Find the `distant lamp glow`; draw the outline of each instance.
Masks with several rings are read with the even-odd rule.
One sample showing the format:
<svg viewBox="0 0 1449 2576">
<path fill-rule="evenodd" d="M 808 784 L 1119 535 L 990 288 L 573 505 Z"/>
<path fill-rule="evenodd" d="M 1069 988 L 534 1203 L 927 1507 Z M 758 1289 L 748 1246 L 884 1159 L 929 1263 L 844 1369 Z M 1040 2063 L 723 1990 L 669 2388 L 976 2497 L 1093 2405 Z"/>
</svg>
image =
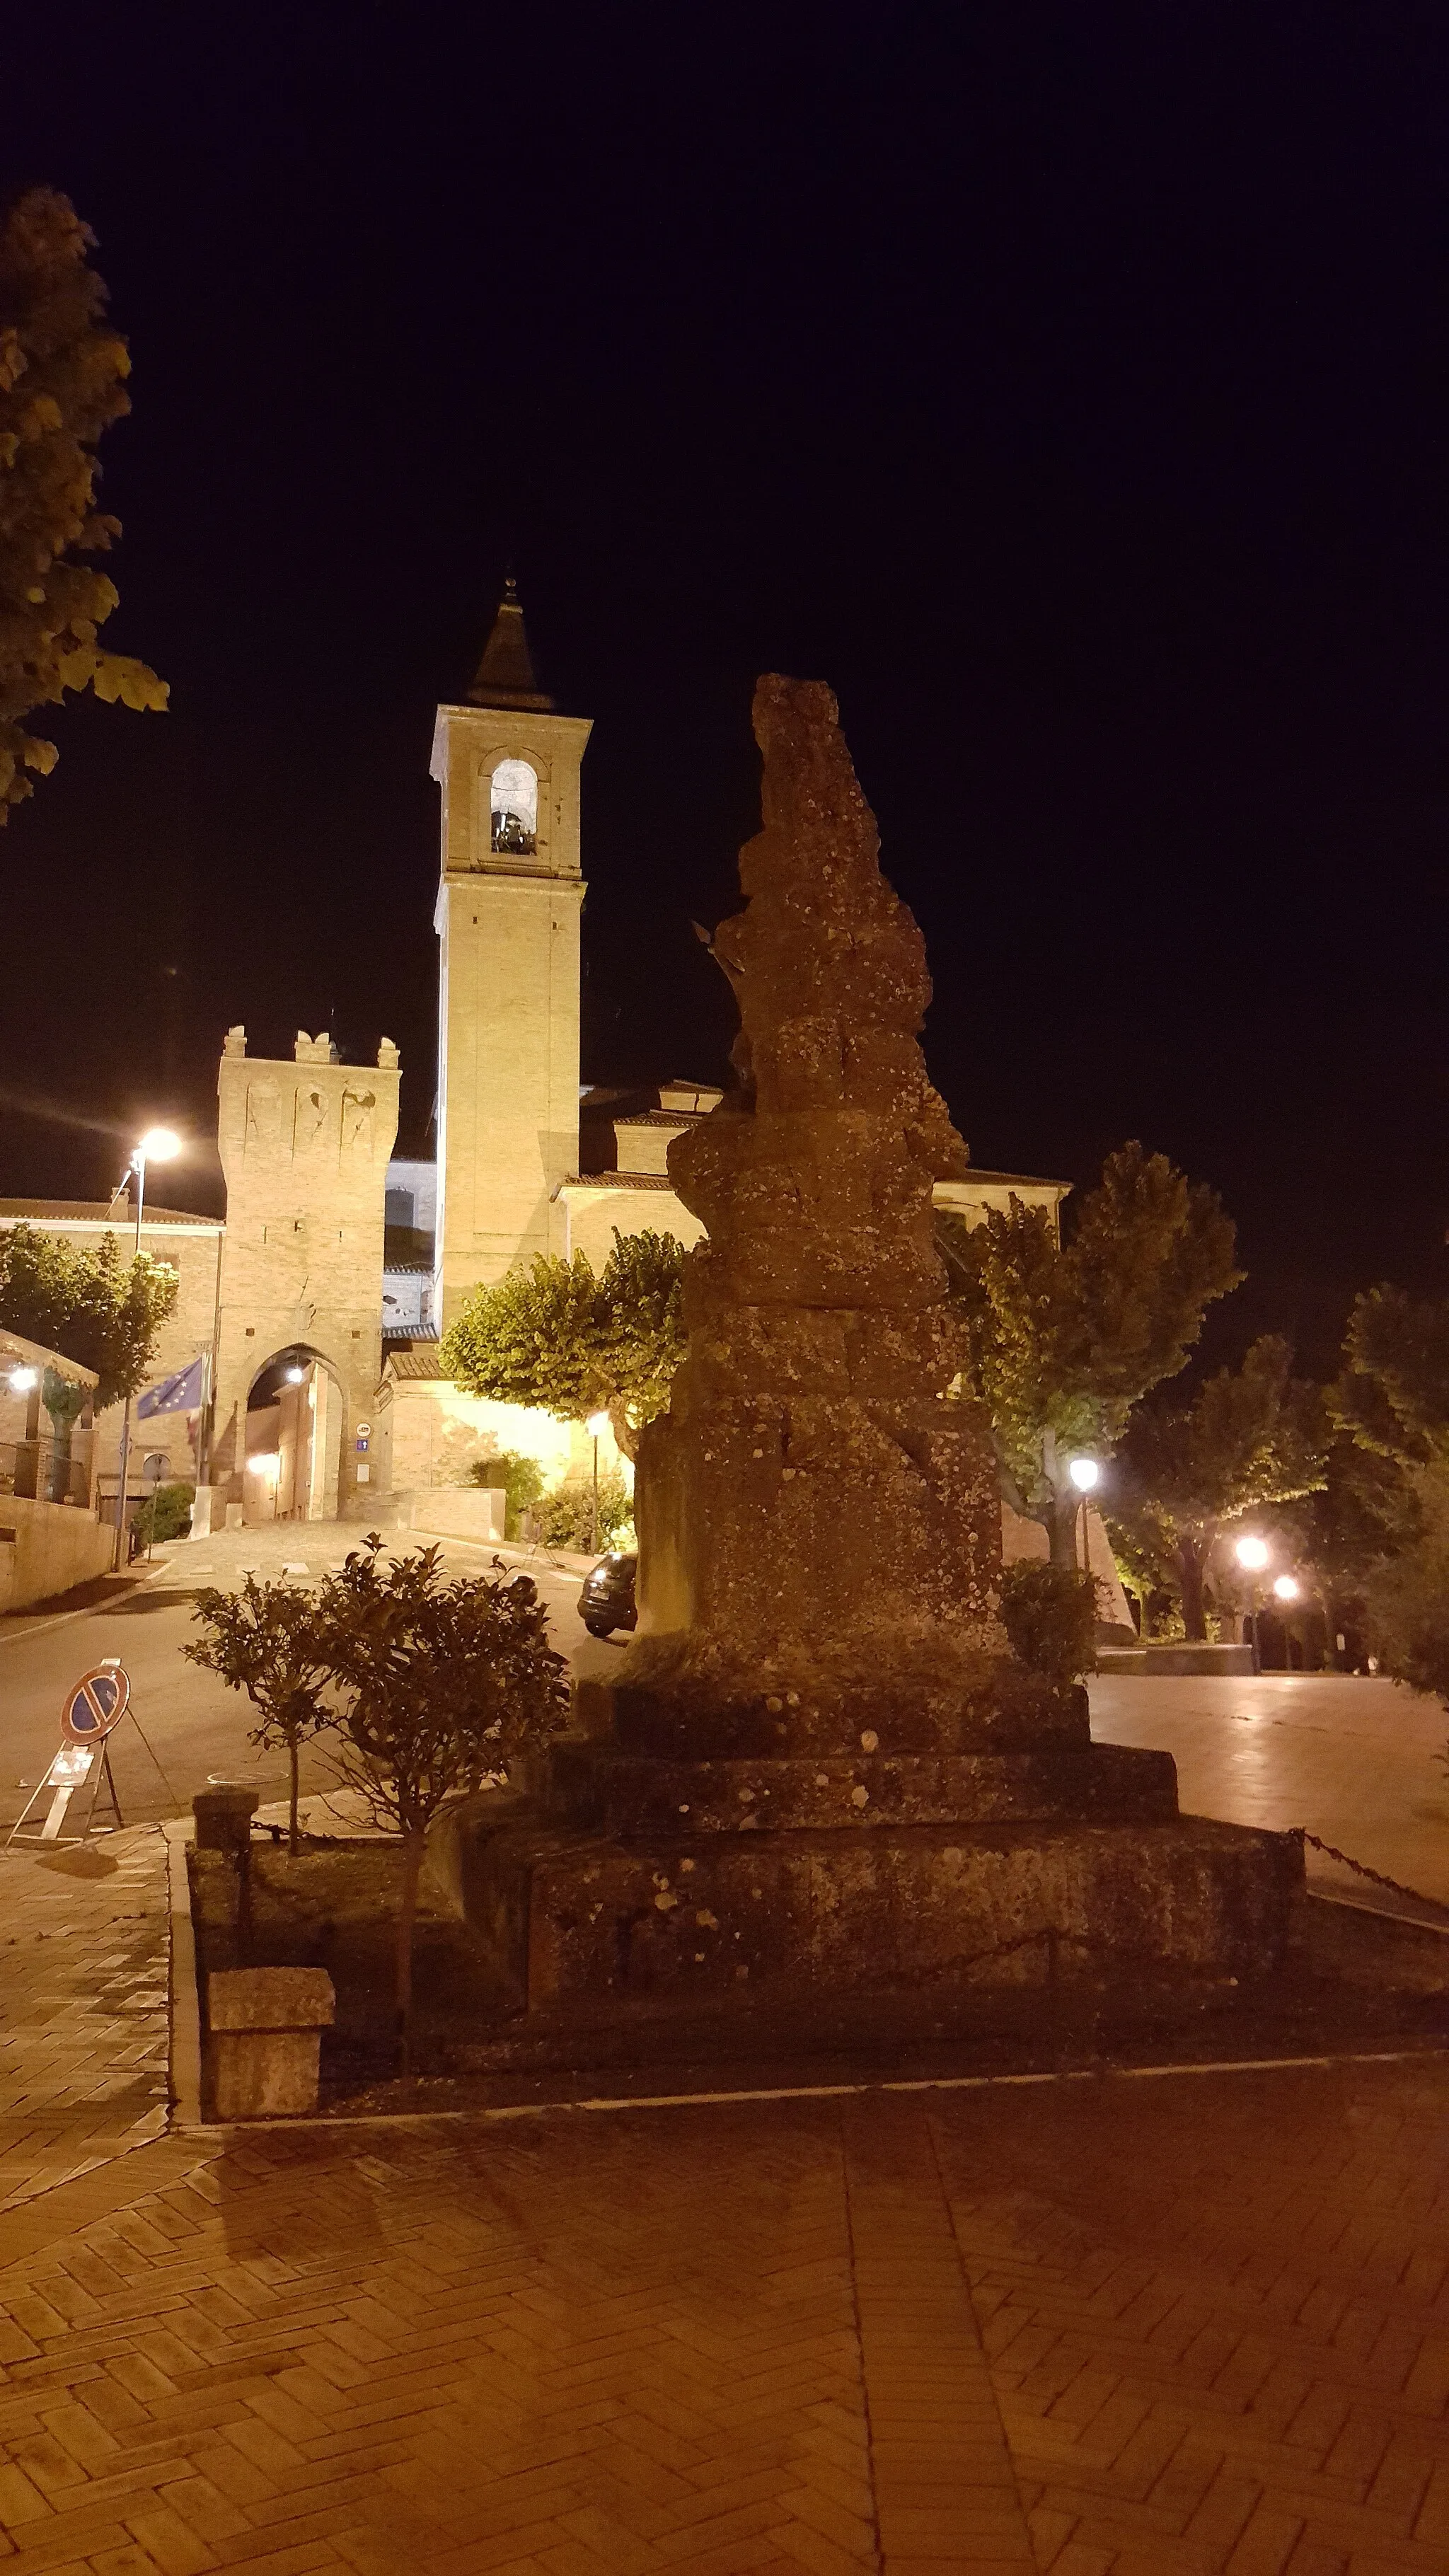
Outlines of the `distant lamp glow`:
<svg viewBox="0 0 1449 2576">
<path fill-rule="evenodd" d="M 596 1440 L 604 1435 L 611 1428 L 611 1420 L 607 1411 L 600 1410 L 590 1415 L 586 1420 L 585 1427 L 588 1433 Z"/>
<path fill-rule="evenodd" d="M 168 1161 L 177 1157 L 182 1151 L 181 1139 L 172 1131 L 161 1126 L 147 1131 L 141 1140 L 137 1151 L 144 1161 Z"/>
<path fill-rule="evenodd" d="M 247 1457 L 247 1469 L 273 1479 L 279 1474 L 280 1462 L 279 1453 L 257 1453 Z"/>
<path fill-rule="evenodd" d="M 9 1374 L 8 1383 L 12 1391 L 18 1394 L 30 1393 L 39 1382 L 39 1373 L 35 1368 L 23 1365 L 15 1369 Z"/>
<path fill-rule="evenodd" d="M 1251 1572 L 1260 1572 L 1266 1567 L 1270 1559 L 1270 1551 L 1266 1542 L 1259 1537 L 1245 1536 L 1236 1543 L 1235 1552 L 1239 1565 Z"/>
<path fill-rule="evenodd" d="M 1072 1482 L 1078 1491 L 1085 1494 L 1093 1490 L 1099 1482 L 1101 1471 L 1098 1461 L 1088 1456 L 1076 1456 L 1069 1461 L 1068 1470 Z"/>
<path fill-rule="evenodd" d="M 285 1376 L 286 1383 L 297 1385 L 304 1382 L 306 1375 L 305 1368 L 298 1366 L 293 1366 L 286 1371 Z"/>
<path fill-rule="evenodd" d="M 1300 1588 L 1298 1581 L 1292 1575 L 1284 1574 L 1275 1579 L 1272 1587 L 1274 1594 L 1280 1601 L 1289 1602 L 1299 1598 Z"/>
</svg>

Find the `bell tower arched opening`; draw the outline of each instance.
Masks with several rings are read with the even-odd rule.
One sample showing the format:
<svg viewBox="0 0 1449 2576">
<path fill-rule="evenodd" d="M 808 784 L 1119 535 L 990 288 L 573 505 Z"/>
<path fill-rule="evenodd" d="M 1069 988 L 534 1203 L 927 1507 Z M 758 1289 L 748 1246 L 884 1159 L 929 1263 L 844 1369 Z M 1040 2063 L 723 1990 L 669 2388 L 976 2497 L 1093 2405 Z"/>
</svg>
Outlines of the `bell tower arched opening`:
<svg viewBox="0 0 1449 2576">
<path fill-rule="evenodd" d="M 492 772 L 490 791 L 490 846 L 493 853 L 534 856 L 537 850 L 538 812 L 538 776 L 529 763 L 516 757 L 501 760 Z"/>
</svg>

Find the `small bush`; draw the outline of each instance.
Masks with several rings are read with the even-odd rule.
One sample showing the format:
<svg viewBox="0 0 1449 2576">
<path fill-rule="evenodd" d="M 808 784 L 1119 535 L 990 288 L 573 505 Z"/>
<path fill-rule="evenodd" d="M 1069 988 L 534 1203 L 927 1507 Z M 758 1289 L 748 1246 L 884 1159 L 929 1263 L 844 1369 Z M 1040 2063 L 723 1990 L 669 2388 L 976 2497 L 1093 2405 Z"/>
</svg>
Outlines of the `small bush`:
<svg viewBox="0 0 1449 2576">
<path fill-rule="evenodd" d="M 141 1504 L 133 1517 L 133 1524 L 141 1544 L 161 1543 L 189 1532 L 195 1489 L 188 1483 L 177 1481 L 159 1485 L 154 1495 Z"/>
<path fill-rule="evenodd" d="M 1097 1579 L 1076 1569 L 1056 1566 L 1041 1560 L 1022 1560 L 1004 1569 L 1001 1592 L 1001 1614 L 1012 1650 L 1029 1669 L 1059 1683 L 1075 1680 L 1095 1669 L 1095 1636 L 1097 1616 Z"/>
<path fill-rule="evenodd" d="M 618 1533 L 632 1526 L 632 1501 L 622 1476 L 615 1470 L 599 1477 L 597 1537 L 594 1530 L 594 1490 L 592 1477 L 568 1480 L 542 1499 L 535 1509 L 534 1520 L 538 1536 L 545 1545 L 582 1552 L 601 1551 L 616 1546 Z"/>
<path fill-rule="evenodd" d="M 472 1486 L 505 1491 L 505 1539 L 518 1538 L 522 1516 L 538 1503 L 544 1491 L 544 1472 L 537 1460 L 522 1453 L 503 1451 L 473 1462 L 468 1467 L 466 1481 Z"/>
</svg>

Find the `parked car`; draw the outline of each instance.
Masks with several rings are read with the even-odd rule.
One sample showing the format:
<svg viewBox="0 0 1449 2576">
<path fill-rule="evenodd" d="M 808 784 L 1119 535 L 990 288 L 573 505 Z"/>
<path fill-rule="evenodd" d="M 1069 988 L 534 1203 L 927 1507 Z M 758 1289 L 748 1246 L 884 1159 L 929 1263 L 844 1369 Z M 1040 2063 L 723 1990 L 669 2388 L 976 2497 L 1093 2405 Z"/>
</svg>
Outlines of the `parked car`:
<svg viewBox="0 0 1449 2576">
<path fill-rule="evenodd" d="M 607 1551 L 584 1578 L 578 1604 L 579 1613 L 591 1635 L 605 1638 L 617 1628 L 633 1630 L 637 1622 L 635 1587 L 637 1556 L 631 1552 Z"/>
</svg>

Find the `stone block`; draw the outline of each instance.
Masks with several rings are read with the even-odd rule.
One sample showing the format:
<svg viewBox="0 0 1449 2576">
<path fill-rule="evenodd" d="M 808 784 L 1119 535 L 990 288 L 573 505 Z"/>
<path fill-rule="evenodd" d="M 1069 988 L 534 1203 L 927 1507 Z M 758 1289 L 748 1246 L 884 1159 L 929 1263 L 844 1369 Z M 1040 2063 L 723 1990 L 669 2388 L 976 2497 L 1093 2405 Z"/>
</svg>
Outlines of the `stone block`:
<svg viewBox="0 0 1449 2576">
<path fill-rule="evenodd" d="M 249 1843 L 251 1821 L 260 1803 L 260 1793 L 243 1785 L 214 1781 L 203 1791 L 195 1794 L 192 1800 L 196 1849 L 236 1853 Z"/>
<path fill-rule="evenodd" d="M 215 1972 L 207 1980 L 210 2066 L 215 2116 L 221 2120 L 303 2115 L 315 2111 L 318 2101 L 321 2029 L 334 2020 L 335 2000 L 331 1978 L 322 1970 L 274 1967 Z"/>
</svg>

